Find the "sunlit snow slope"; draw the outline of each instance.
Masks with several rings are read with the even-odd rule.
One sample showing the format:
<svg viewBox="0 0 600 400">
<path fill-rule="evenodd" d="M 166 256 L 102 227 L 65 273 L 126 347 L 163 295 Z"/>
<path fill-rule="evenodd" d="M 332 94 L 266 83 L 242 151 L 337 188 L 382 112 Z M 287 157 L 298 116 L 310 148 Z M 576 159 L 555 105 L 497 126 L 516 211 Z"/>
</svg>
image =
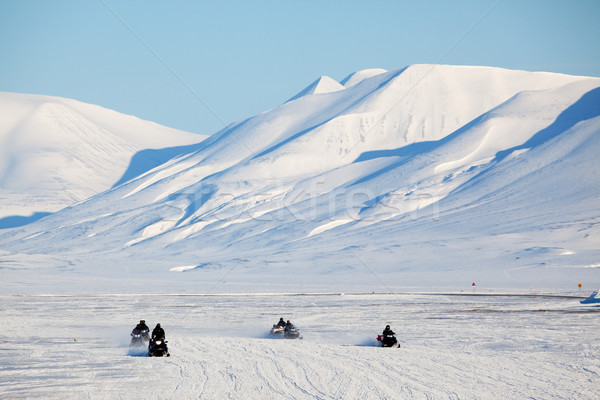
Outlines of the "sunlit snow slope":
<svg viewBox="0 0 600 400">
<path fill-rule="evenodd" d="M 352 74 L 338 86 L 324 76 L 283 105 L 229 127 L 205 140 L 197 149 L 98 196 L 21 229 L 14 229 L 0 237 L 14 268 L 33 262 L 46 266 L 49 275 L 68 261 L 72 269 L 101 277 L 136 277 L 141 286 L 171 284 L 190 289 L 229 282 L 244 285 L 336 286 L 363 289 L 402 286 L 459 286 L 477 280 L 479 284 L 496 287 L 531 286 L 573 287 L 579 280 L 599 287 L 600 247 L 600 157 L 600 79 L 482 67 L 416 65 L 395 71 L 369 70 Z"/>
<path fill-rule="evenodd" d="M 50 213 L 87 198 L 109 188 L 127 176 L 132 177 L 167 160 L 166 153 L 177 152 L 173 147 L 198 143 L 207 137 L 172 129 L 97 106 L 57 97 L 0 92 L 0 227 L 9 220 Z M 190 148 L 180 148 L 179 152 L 188 152 Z M 164 149 L 159 152 L 148 149 Z"/>
</svg>

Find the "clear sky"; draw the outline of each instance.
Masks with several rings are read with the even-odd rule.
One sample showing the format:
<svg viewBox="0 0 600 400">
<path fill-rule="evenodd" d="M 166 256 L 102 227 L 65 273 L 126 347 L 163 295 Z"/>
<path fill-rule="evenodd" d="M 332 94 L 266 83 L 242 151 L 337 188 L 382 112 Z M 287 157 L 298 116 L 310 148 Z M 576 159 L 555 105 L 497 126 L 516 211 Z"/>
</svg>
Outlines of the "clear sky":
<svg viewBox="0 0 600 400">
<path fill-rule="evenodd" d="M 433 63 L 494 66 L 515 69 L 552 71 L 578 75 L 600 76 L 600 0 L 577 0 L 367 1 L 248 1 L 36 0 L 0 0 L 0 90 L 61 96 L 96 104 L 175 128 L 201 133 L 214 133 L 228 123 L 249 117 L 280 104 L 323 74 L 340 80 L 353 71 L 377 67 L 390 70 L 417 63 Z"/>
</svg>

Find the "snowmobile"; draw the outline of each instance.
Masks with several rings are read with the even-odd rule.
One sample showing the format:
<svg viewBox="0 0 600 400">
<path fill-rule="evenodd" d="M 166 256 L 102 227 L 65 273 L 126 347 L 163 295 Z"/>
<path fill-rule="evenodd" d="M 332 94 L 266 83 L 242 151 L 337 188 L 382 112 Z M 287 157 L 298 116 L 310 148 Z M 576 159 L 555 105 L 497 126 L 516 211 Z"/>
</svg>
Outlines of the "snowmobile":
<svg viewBox="0 0 600 400">
<path fill-rule="evenodd" d="M 298 339 L 296 338 L 302 339 L 298 330 L 293 326 L 289 327 L 286 328 L 288 329 L 284 329 L 284 338 L 289 339 Z"/>
<path fill-rule="evenodd" d="M 150 340 L 149 334 L 149 330 L 143 329 L 134 328 L 131 334 L 132 339 L 131 337 L 130 347 L 145 347 L 148 343 Z"/>
<path fill-rule="evenodd" d="M 272 336 L 279 337 L 284 334 L 284 327 L 276 324 L 274 324 L 270 331 L 270 335 Z"/>
<path fill-rule="evenodd" d="M 151 357 L 164 357 L 162 356 L 170 357 L 170 353 L 168 352 L 167 341 L 163 338 L 156 338 L 155 340 L 151 340 L 148 349 L 148 356 Z"/>
<path fill-rule="evenodd" d="M 400 345 L 394 335 L 385 335 L 381 334 L 377 336 L 377 341 L 381 343 L 381 347 L 389 347 L 400 348 Z"/>
</svg>

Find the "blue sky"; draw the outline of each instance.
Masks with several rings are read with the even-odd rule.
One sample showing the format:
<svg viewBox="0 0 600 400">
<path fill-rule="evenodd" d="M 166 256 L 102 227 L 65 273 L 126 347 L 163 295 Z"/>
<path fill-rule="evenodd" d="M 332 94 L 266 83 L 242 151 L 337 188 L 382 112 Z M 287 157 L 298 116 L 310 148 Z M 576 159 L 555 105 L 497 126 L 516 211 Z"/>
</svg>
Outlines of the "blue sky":
<svg viewBox="0 0 600 400">
<path fill-rule="evenodd" d="M 353 71 L 376 67 L 393 70 L 414 63 L 436 63 L 464 65 L 484 65 L 516 69 L 549 71 L 580 75 L 600 76 L 600 1 L 537 1 L 533 0 L 411 1 L 230 1 L 4 0 L 0 2 L 0 90 L 61 96 L 96 104 L 175 128 L 209 134 L 222 128 L 223 124 L 246 118 L 280 104 L 323 74 L 340 80 Z"/>
</svg>

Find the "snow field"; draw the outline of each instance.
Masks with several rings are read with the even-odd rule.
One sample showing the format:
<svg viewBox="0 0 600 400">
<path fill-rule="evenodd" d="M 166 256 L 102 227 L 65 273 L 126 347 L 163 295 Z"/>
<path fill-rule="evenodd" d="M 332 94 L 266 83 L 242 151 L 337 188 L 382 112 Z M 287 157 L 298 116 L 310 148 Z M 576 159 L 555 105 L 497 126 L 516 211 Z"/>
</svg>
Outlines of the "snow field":
<svg viewBox="0 0 600 400">
<path fill-rule="evenodd" d="M 594 399 L 600 378 L 600 345 L 597 340 L 599 308 L 580 306 L 579 299 L 566 297 L 407 295 L 348 295 L 121 296 L 3 296 L 0 316 L 5 323 L 0 342 L 3 360 L 0 370 L 0 398 L 179 398 L 312 399 L 563 398 Z M 137 356 L 128 352 L 129 333 L 140 318 L 145 318 L 151 329 L 158 321 L 166 330 L 171 357 L 162 359 Z M 268 329 L 280 316 L 294 322 L 304 336 L 303 340 L 270 339 Z M 402 345 L 402 349 L 382 349 L 375 346 L 375 337 L 388 322 L 395 331 Z"/>
</svg>

